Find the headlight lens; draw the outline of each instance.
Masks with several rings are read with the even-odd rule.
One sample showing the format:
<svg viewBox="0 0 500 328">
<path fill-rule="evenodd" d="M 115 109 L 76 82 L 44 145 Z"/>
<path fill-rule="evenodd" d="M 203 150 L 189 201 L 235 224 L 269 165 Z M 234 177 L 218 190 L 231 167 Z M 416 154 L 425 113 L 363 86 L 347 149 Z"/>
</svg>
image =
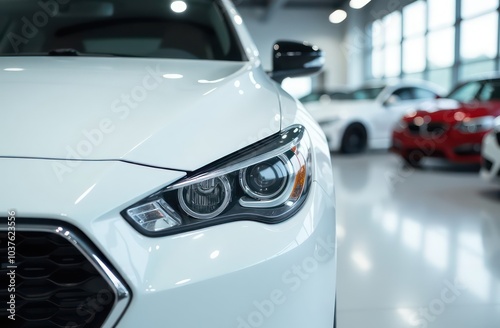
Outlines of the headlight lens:
<svg viewBox="0 0 500 328">
<path fill-rule="evenodd" d="M 161 236 L 188 231 L 222 223 L 240 220 L 252 220 L 270 224 L 279 223 L 287 219 L 300 208 L 306 197 L 311 178 L 311 143 L 306 131 L 303 126 L 293 126 L 283 132 L 195 172 L 127 209 L 121 214 L 142 233 L 149 236 Z"/>
<path fill-rule="evenodd" d="M 498 132 L 500 132 L 500 116 L 498 117 L 496 117 L 494 121 L 495 130 Z"/>
<path fill-rule="evenodd" d="M 402 119 L 395 125 L 394 130 L 396 132 L 403 132 L 406 128 L 407 130 L 408 125 L 407 121 L 404 119 Z"/>
<path fill-rule="evenodd" d="M 457 130 L 463 133 L 478 133 L 487 131 L 493 129 L 494 127 L 495 118 L 491 116 L 487 116 L 474 119 L 465 120 L 457 124 L 455 127 Z"/>
<path fill-rule="evenodd" d="M 223 212 L 230 202 L 231 188 L 228 178 L 224 176 L 223 176 L 203 181 L 199 183 L 187 186 L 178 190 L 178 198 L 181 208 L 189 215 L 197 219 L 210 219 Z"/>
<path fill-rule="evenodd" d="M 241 170 L 239 174 L 240 178 L 239 178 L 241 186 L 243 189 L 249 196 L 258 200 L 266 200 L 271 199 L 282 192 L 288 181 L 288 177 L 289 173 L 293 173 L 287 158 L 284 156 L 280 156 L 271 159 Z"/>
</svg>

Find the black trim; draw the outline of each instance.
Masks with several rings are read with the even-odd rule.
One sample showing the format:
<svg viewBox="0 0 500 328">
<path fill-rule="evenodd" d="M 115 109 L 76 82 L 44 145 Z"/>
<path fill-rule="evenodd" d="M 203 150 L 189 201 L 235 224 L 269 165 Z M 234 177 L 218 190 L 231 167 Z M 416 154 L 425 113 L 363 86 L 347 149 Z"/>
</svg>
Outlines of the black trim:
<svg viewBox="0 0 500 328">
<path fill-rule="evenodd" d="M 482 160 L 482 167 L 489 172 L 490 171 L 492 170 L 493 166 L 493 162 L 483 157 Z"/>
</svg>

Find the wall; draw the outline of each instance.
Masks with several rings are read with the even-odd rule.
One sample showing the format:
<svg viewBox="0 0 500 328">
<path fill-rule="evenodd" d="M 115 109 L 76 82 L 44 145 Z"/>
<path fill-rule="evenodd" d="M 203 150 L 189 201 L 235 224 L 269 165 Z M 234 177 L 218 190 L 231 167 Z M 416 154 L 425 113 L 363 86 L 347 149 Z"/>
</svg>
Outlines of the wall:
<svg viewBox="0 0 500 328">
<path fill-rule="evenodd" d="M 347 60 L 346 55 L 341 46 L 345 30 L 344 24 L 337 25 L 331 24 L 328 20 L 331 11 L 326 9 L 306 9 L 284 8 L 279 10 L 273 15 L 267 21 L 263 20 L 265 10 L 257 8 L 240 8 L 239 11 L 245 22 L 248 29 L 259 49 L 264 68 L 267 70 L 271 70 L 272 47 L 275 41 L 281 39 L 288 40 L 307 41 L 316 45 L 326 52 L 325 79 L 325 87 L 332 88 L 345 85 L 347 81 Z"/>
</svg>

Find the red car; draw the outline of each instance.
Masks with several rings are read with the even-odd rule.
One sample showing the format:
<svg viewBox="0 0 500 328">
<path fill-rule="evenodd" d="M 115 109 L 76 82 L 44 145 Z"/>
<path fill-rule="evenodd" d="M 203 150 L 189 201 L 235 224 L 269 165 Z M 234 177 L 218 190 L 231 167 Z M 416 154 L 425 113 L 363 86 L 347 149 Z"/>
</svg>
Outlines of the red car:
<svg viewBox="0 0 500 328">
<path fill-rule="evenodd" d="M 444 158 L 456 163 L 481 163 L 481 146 L 483 138 L 495 125 L 496 118 L 500 116 L 500 77 L 487 79 L 471 81 L 458 86 L 447 98 L 455 100 L 455 105 L 449 106 L 454 103 L 449 101 L 437 102 L 442 104 L 447 103 L 450 108 L 439 108 L 435 112 L 423 111 L 418 111 L 404 117 L 396 127 L 393 133 L 393 138 L 391 150 L 403 157 L 407 163 L 413 166 L 418 166 L 423 157 Z"/>
</svg>

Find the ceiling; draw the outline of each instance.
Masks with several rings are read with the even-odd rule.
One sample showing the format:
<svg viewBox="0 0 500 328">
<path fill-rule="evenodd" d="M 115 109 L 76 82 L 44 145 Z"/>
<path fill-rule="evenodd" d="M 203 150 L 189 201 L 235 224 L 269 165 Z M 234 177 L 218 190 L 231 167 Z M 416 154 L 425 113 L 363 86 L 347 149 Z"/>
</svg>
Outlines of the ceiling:
<svg viewBox="0 0 500 328">
<path fill-rule="evenodd" d="M 285 7 L 288 8 L 314 9 L 322 8 L 325 9 L 336 9 L 340 8 L 350 0 L 233 0 L 235 4 L 239 7 L 258 7 L 266 9 L 264 14 L 262 18 L 264 20 L 268 20 L 280 9 Z"/>
<path fill-rule="evenodd" d="M 279 3 L 279 7 L 297 7 L 306 9 L 309 8 L 330 8 L 332 9 L 341 7 L 349 1 L 347 0 L 234 0 L 238 7 L 270 7 Z"/>
</svg>

